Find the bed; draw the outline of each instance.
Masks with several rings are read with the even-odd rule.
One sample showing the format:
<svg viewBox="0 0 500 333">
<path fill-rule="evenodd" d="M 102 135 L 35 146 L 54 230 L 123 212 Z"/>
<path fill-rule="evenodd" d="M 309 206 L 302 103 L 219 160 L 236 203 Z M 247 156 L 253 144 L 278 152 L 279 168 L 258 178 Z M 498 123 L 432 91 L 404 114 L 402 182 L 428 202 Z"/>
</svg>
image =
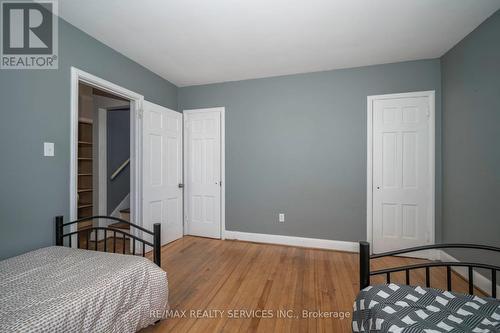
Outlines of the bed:
<svg viewBox="0 0 500 333">
<path fill-rule="evenodd" d="M 469 248 L 489 251 L 500 252 L 500 248 L 488 246 L 469 244 L 437 244 L 371 255 L 368 242 L 360 242 L 360 292 L 354 302 L 352 328 L 352 332 L 393 332 L 408 333 L 425 332 L 429 333 L 448 332 L 472 332 L 477 333 L 500 332 L 500 300 L 497 299 L 496 274 L 500 267 L 486 264 L 465 262 L 429 262 L 374 271 L 370 271 L 370 260 L 389 256 L 405 254 L 410 252 L 433 249 L 456 248 Z M 473 295 L 474 290 L 473 273 L 474 268 L 488 269 L 491 273 L 491 297 L 480 297 Z M 456 293 L 452 291 L 451 274 L 453 266 L 467 267 L 468 271 L 469 294 Z M 430 287 L 430 276 L 432 267 L 446 267 L 447 291 Z M 410 271 L 415 269 L 425 269 L 426 286 L 410 286 Z M 391 273 L 406 272 L 406 284 L 399 284 L 391 283 Z M 376 275 L 386 275 L 386 284 L 370 286 L 370 277 Z"/>
<path fill-rule="evenodd" d="M 89 228 L 84 231 L 87 235 L 95 234 L 95 249 L 91 250 L 67 247 L 72 239 L 79 239 L 82 231 L 64 231 L 74 224 L 90 218 L 64 224 L 61 217 L 56 217 L 56 245 L 29 252 L 19 256 L 0 261 L 0 332 L 134 332 L 155 323 L 168 307 L 168 282 L 166 272 L 159 267 L 160 257 L 155 255 L 154 262 L 146 258 L 145 252 L 148 247 L 153 247 L 154 254 L 160 253 L 159 226 L 155 226 L 154 232 L 132 224 L 144 234 L 149 233 L 155 239 L 151 242 L 128 232 L 110 228 Z M 117 249 L 114 244 L 102 252 L 96 251 L 98 242 L 98 232 L 113 236 L 115 245 L 118 238 L 128 240 L 133 244 L 129 254 L 108 253 Z M 134 244 L 142 241 L 144 245 L 137 248 Z M 91 217 L 90 219 L 105 218 L 110 217 Z"/>
</svg>

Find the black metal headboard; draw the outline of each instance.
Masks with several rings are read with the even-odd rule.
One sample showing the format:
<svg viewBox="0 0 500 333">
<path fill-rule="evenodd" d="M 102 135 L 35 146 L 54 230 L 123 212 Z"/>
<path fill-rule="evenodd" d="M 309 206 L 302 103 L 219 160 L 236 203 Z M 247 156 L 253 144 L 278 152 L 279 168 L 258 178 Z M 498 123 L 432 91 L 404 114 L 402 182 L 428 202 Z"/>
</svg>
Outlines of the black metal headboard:
<svg viewBox="0 0 500 333">
<path fill-rule="evenodd" d="M 422 263 L 403 266 L 393 268 L 370 271 L 370 260 L 385 257 L 408 253 L 418 251 L 434 249 L 457 248 L 461 248 L 483 250 L 496 252 L 500 252 L 500 248 L 491 246 L 471 244 L 436 244 L 409 248 L 405 249 L 370 255 L 370 243 L 363 241 L 359 242 L 360 250 L 360 290 L 370 285 L 370 276 L 386 274 L 386 282 L 390 284 L 391 278 L 391 273 L 405 271 L 406 275 L 406 284 L 410 284 L 410 271 L 414 269 L 425 268 L 426 287 L 430 287 L 430 267 L 446 267 L 447 271 L 447 287 L 448 291 L 452 291 L 451 267 L 468 267 L 468 280 L 469 294 L 473 294 L 474 289 L 473 272 L 473 268 L 479 268 L 486 269 L 491 271 L 491 280 L 492 284 L 491 291 L 491 297 L 496 298 L 497 294 L 497 271 L 500 271 L 500 266 L 479 263 L 465 262 L 443 262 L 439 261 Z"/>
<path fill-rule="evenodd" d="M 80 244 L 80 238 L 83 233 L 87 236 L 86 249 L 92 250 L 89 246 L 91 233 L 95 230 L 95 245 L 93 250 L 98 251 L 98 233 L 101 229 L 104 236 L 104 244 L 103 251 L 116 253 L 116 243 L 117 235 L 123 240 L 122 245 L 122 253 L 125 253 L 125 246 L 127 238 L 131 239 L 131 254 L 136 256 L 136 241 L 142 244 L 142 256 L 145 256 L 146 250 L 146 245 L 153 248 L 154 263 L 161 267 L 161 225 L 158 223 L 153 224 L 153 232 L 133 223 L 119 218 L 108 216 L 92 216 L 65 223 L 63 221 L 63 216 L 55 216 L 56 230 L 56 245 L 60 246 L 64 246 L 64 240 L 67 236 L 69 248 L 72 246 L 72 236 L 76 235 L 78 247 Z M 148 241 L 137 236 L 117 228 L 103 227 L 97 227 L 93 226 L 80 230 L 64 233 L 64 227 L 75 224 L 99 219 L 112 220 L 129 225 L 131 227 L 153 236 L 153 242 Z M 113 241 L 112 251 L 108 251 L 107 242 L 108 233 L 112 235 Z"/>
</svg>

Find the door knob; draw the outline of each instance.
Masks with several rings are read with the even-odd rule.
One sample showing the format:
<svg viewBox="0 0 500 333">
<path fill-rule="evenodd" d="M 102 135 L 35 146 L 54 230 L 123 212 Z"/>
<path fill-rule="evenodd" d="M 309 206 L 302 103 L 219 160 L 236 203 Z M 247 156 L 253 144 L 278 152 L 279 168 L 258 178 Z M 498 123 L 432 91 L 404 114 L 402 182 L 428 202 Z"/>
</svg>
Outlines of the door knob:
<svg viewBox="0 0 500 333">
<path fill-rule="evenodd" d="M 178 184 L 178 188 L 183 188 L 184 186 L 184 184 L 180 183 Z"/>
</svg>

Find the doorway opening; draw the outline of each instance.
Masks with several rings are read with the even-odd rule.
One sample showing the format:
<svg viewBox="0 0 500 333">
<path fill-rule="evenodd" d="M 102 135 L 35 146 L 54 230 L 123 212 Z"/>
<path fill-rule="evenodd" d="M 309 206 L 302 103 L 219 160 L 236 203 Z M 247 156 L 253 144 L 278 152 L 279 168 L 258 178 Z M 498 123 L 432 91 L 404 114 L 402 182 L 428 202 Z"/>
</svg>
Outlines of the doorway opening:
<svg viewBox="0 0 500 333">
<path fill-rule="evenodd" d="M 77 166 L 76 170 L 77 182 L 77 219 L 95 216 L 114 216 L 133 223 L 130 214 L 130 195 L 131 187 L 130 158 L 131 154 L 130 135 L 130 100 L 121 97 L 80 82 L 78 88 L 78 125 Z M 84 248 L 88 246 L 92 248 L 105 245 L 93 243 L 100 241 L 104 242 L 104 238 L 90 241 L 89 234 L 83 231 L 90 227 L 111 227 L 130 230 L 129 224 L 117 222 L 107 225 L 105 220 L 89 220 L 78 225 L 80 233 L 78 246 Z"/>
<path fill-rule="evenodd" d="M 91 216 L 114 216 L 141 225 L 142 208 L 141 204 L 142 190 L 141 182 L 142 162 L 141 146 L 142 142 L 142 113 L 143 96 L 93 75 L 72 67 L 71 72 L 71 127 L 70 200 L 70 221 Z M 78 231 L 75 223 L 70 226 L 71 238 L 70 243 L 74 247 L 102 248 L 111 241 L 110 233 L 97 233 L 89 227 L 106 227 L 113 222 L 100 219 L 91 219 L 86 225 L 81 221 Z M 130 243 L 128 239 L 123 239 L 123 252 L 128 251 Z M 129 230 L 131 235 L 142 236 L 140 232 L 135 230 Z M 114 225 L 116 229 L 125 225 Z"/>
</svg>

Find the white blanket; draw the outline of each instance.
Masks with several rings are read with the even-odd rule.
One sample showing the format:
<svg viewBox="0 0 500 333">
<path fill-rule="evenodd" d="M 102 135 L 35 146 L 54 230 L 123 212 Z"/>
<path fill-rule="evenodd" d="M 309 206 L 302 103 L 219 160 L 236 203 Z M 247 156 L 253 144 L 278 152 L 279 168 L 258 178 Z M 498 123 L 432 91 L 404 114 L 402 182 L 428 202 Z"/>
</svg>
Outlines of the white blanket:
<svg viewBox="0 0 500 333">
<path fill-rule="evenodd" d="M 134 332 L 157 321 L 157 313 L 166 310 L 168 297 L 168 283 L 166 273 L 152 262 L 142 257 L 74 249 L 54 246 L 41 249 L 8 259 L 0 261 L 0 332 Z"/>
</svg>

